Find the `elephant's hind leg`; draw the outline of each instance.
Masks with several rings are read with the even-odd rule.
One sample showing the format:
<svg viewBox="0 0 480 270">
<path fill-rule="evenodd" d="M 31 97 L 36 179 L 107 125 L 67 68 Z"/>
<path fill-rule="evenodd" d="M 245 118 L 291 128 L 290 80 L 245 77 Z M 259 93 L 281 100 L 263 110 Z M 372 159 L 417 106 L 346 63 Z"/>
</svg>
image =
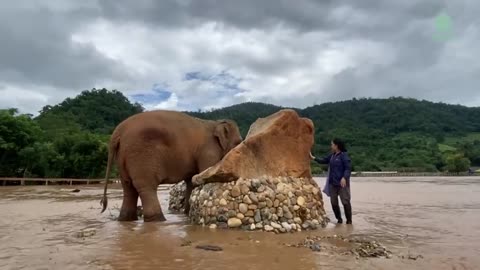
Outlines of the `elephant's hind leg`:
<svg viewBox="0 0 480 270">
<path fill-rule="evenodd" d="M 193 188 L 192 180 L 190 179 L 185 181 L 186 185 L 185 195 L 184 200 L 185 200 L 184 205 L 185 205 L 184 214 L 188 216 L 190 211 L 190 199 L 189 201 Z"/>
<path fill-rule="evenodd" d="M 161 221 L 166 221 L 159 202 L 157 194 L 157 187 L 153 188 L 146 188 L 139 191 L 139 193 L 143 206 L 144 222 Z"/>
<path fill-rule="evenodd" d="M 118 218 L 119 221 L 133 221 L 138 219 L 137 214 L 137 208 L 138 196 L 139 196 L 137 191 L 133 186 L 131 182 L 132 181 L 126 181 L 122 180 L 123 194 L 123 200 L 121 208 L 119 217 Z"/>
</svg>

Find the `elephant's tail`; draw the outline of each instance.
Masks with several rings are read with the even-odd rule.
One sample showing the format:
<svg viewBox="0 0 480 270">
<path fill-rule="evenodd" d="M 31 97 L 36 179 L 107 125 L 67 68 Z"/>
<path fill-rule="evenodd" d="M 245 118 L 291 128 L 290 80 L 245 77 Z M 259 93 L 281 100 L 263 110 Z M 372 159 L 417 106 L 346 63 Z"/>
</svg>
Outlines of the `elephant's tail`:
<svg viewBox="0 0 480 270">
<path fill-rule="evenodd" d="M 120 142 L 118 134 L 114 132 L 111 137 L 109 147 L 109 151 L 107 165 L 106 170 L 105 181 L 103 198 L 101 199 L 100 204 L 102 205 L 102 209 L 101 213 L 103 213 L 106 209 L 108 205 L 107 191 L 108 183 L 109 180 L 112 163 L 117 153 L 119 144 Z"/>
</svg>

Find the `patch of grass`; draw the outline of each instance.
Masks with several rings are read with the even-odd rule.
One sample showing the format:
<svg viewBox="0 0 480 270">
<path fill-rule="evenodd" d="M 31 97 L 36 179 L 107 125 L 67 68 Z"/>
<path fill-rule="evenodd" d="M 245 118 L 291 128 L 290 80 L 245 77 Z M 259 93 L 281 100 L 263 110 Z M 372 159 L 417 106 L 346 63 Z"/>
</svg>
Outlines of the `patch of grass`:
<svg viewBox="0 0 480 270">
<path fill-rule="evenodd" d="M 456 151 L 456 148 L 446 144 L 438 144 L 438 146 L 439 150 L 443 153 L 444 152 L 449 152 Z"/>
<path fill-rule="evenodd" d="M 455 145 L 459 143 L 468 142 L 472 142 L 476 140 L 480 140 L 480 132 L 471 132 L 473 133 L 468 133 L 468 134 L 462 137 L 446 137 L 443 144 L 451 146 Z"/>
<path fill-rule="evenodd" d="M 466 137 L 467 140 L 470 141 L 480 140 L 480 132 L 475 132 L 477 133 L 469 133 Z"/>
</svg>

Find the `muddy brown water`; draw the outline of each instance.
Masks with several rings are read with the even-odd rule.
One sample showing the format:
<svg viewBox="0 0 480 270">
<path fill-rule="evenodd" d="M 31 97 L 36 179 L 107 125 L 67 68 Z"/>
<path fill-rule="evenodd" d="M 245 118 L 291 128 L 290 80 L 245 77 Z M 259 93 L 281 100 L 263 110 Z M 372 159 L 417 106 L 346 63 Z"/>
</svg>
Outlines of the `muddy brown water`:
<svg viewBox="0 0 480 270">
<path fill-rule="evenodd" d="M 159 194 L 168 221 L 163 223 L 123 222 L 115 221 L 121 201 L 122 191 L 117 185 L 109 188 L 109 209 L 101 215 L 99 202 L 102 192 L 101 186 L 47 186 L 0 187 L 0 269 L 424 269 L 480 269 L 480 177 L 453 177 L 383 178 L 352 178 L 353 226 L 329 224 L 324 230 L 278 235 L 262 232 L 249 232 L 217 229 L 213 230 L 199 226 L 188 225 L 183 215 L 168 213 L 168 192 L 160 187 Z M 283 243 L 299 243 L 307 236 L 342 235 L 376 239 L 394 253 L 393 258 L 362 258 L 327 252 L 314 252 L 306 248 L 287 247 Z M 207 251 L 194 248 L 201 244 L 220 246 L 223 251 Z M 422 259 L 412 260 L 400 257 L 410 255 L 423 255 Z M 78 233 L 85 230 L 96 233 L 85 237 L 78 237 Z M 333 218 L 329 203 L 325 197 L 327 214 Z M 69 191 L 75 188 L 81 189 L 77 194 Z M 321 186 L 324 182 L 324 178 L 316 180 Z"/>
</svg>

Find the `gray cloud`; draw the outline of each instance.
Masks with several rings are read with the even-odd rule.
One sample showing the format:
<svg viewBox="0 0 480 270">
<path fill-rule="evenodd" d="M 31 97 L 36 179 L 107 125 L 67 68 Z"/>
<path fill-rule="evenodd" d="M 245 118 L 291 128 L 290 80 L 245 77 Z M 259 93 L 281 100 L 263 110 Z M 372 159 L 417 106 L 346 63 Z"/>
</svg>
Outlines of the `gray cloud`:
<svg viewBox="0 0 480 270">
<path fill-rule="evenodd" d="M 88 88 L 105 78 L 123 77 L 127 75 L 117 62 L 102 55 L 92 46 L 73 42 L 71 38 L 72 33 L 90 19 L 95 18 L 95 8 L 78 5 L 66 6 L 59 10 L 51 6 L 46 6 L 38 2 L 33 2 L 29 5 L 22 5 L 22 0 L 18 3 L 10 2 L 7 7 L 3 3 L 0 12 L 0 32 L 3 41 L 0 51 L 0 81 L 4 81 L 17 84 L 32 84 L 45 85 L 62 88 Z"/>
<path fill-rule="evenodd" d="M 0 34 L 3 38 L 0 53 L 0 91 L 9 93 L 20 92 L 19 96 L 0 102 L 1 107 L 14 105 L 30 112 L 37 110 L 47 103 L 57 102 L 82 90 L 97 87 L 118 88 L 127 94 L 150 90 L 155 83 L 166 83 L 175 94 L 169 101 L 160 106 L 196 109 L 227 105 L 248 100 L 276 103 L 280 105 L 304 107 L 316 103 L 362 97 L 408 96 L 432 100 L 480 106 L 480 93 L 475 89 L 480 67 L 474 59 L 479 59 L 480 53 L 475 49 L 480 41 L 480 4 L 473 0 L 457 1 L 432 0 L 418 1 L 387 1 L 377 0 L 347 1 L 283 0 L 247 1 L 143 0 L 136 1 L 116 0 L 93 1 L 19 1 L 2 4 L 0 11 Z M 234 95 L 206 81 L 185 82 L 180 79 L 188 72 L 203 71 L 214 74 L 227 69 L 233 77 L 241 79 L 240 87 L 242 92 Z M 435 26 L 435 17 L 442 12 L 451 16 L 453 24 L 452 33 L 445 39 L 437 39 L 438 31 Z"/>
<path fill-rule="evenodd" d="M 338 2 L 329 0 L 302 0 L 296 1 L 280 0 L 271 0 L 257 1 L 253 0 L 237 1 L 227 1 L 207 0 L 203 1 L 185 0 L 166 0 L 161 2 L 150 0 L 131 1 L 123 0 L 104 0 L 99 3 L 104 17 L 116 20 L 128 20 L 151 25 L 156 28 L 161 27 L 188 27 L 200 23 L 215 21 L 227 24 L 242 29 L 258 28 L 263 29 L 279 25 L 283 27 L 296 29 L 301 32 L 320 31 L 334 31 L 346 34 L 359 34 L 370 37 L 381 34 L 394 34 L 395 30 L 402 28 L 411 21 L 432 18 L 447 5 L 439 0 L 387 2 L 381 0 L 351 1 Z"/>
<path fill-rule="evenodd" d="M 287 27 L 294 27 L 304 29 L 315 29 L 327 23 L 325 19 L 329 9 L 335 3 L 330 0 L 317 1 L 309 0 L 290 1 L 286 0 L 272 0 L 256 1 L 252 0 L 240 1 L 227 1 L 207 0 L 203 1 L 185 0 L 166 0 L 161 2 L 152 0 L 126 1 L 105 0 L 100 2 L 104 16 L 117 20 L 128 20 L 145 23 L 153 27 L 178 27 L 183 26 L 187 27 L 209 21 L 215 21 L 225 23 L 240 28 L 263 28 L 282 23 Z"/>
</svg>

